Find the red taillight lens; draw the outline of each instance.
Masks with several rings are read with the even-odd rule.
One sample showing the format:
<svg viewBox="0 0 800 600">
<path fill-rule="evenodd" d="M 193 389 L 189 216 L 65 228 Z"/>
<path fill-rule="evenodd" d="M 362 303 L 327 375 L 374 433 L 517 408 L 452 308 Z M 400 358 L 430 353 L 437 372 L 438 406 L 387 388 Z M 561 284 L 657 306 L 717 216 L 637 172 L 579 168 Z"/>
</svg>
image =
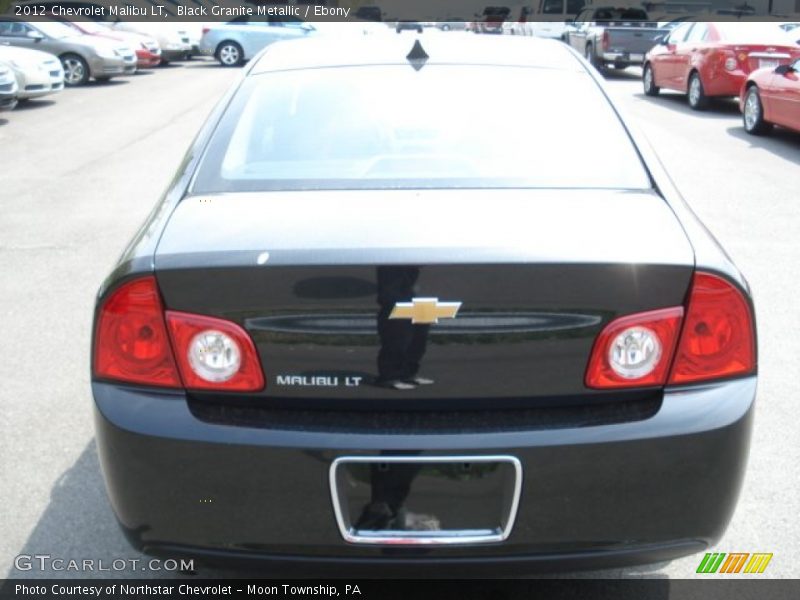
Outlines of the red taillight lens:
<svg viewBox="0 0 800 600">
<path fill-rule="evenodd" d="M 602 47 L 603 51 L 608 51 L 610 43 L 610 40 L 608 31 L 604 30 L 602 36 Z"/>
<path fill-rule="evenodd" d="M 669 380 L 669 384 L 680 384 L 754 373 L 756 366 L 755 327 L 749 304 L 740 290 L 726 280 L 711 274 L 698 272 L 694 275 L 683 329 Z"/>
<path fill-rule="evenodd" d="M 681 306 L 623 316 L 609 323 L 601 332 L 594 345 L 585 377 L 585 385 L 590 388 L 605 389 L 657 386 L 665 384 L 678 337 L 683 311 Z"/>
<path fill-rule="evenodd" d="M 182 387 L 172 355 L 169 338 L 165 326 L 161 302 L 154 277 L 149 276 L 123 284 L 112 293 L 102 306 L 98 317 L 95 338 L 93 364 L 96 377 L 150 385 L 169 387 Z"/>
<path fill-rule="evenodd" d="M 210 30 L 210 28 L 208 27 L 203 27 L 202 30 L 202 35 L 203 35 L 207 34 Z"/>
<path fill-rule="evenodd" d="M 166 318 L 182 379 L 187 389 L 237 391 L 241 392 L 262 390 L 264 386 L 264 379 L 256 349 L 249 335 L 238 325 L 227 320 L 175 311 L 166 311 Z"/>
</svg>

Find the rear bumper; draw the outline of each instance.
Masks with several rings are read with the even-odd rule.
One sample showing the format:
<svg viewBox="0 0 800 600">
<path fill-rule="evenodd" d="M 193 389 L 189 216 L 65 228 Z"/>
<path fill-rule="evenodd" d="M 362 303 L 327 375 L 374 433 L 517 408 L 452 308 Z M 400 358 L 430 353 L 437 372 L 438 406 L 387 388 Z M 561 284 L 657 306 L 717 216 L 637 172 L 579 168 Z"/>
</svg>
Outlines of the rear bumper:
<svg viewBox="0 0 800 600">
<path fill-rule="evenodd" d="M 119 58 L 108 58 L 94 57 L 89 63 L 91 76 L 94 78 L 104 78 L 134 74 L 136 70 L 136 58 L 134 56 L 127 59 Z"/>
<path fill-rule="evenodd" d="M 709 96 L 726 97 L 733 97 L 739 95 L 742 87 L 746 80 L 748 75 L 742 70 L 727 71 L 723 69 L 718 69 L 702 78 L 705 93 Z"/>
<path fill-rule="evenodd" d="M 138 69 L 155 67 L 159 65 L 161 61 L 160 51 L 159 55 L 144 49 L 138 49 L 136 53 L 137 60 L 136 65 Z"/>
<path fill-rule="evenodd" d="M 161 56 L 161 62 L 165 63 L 173 61 L 179 61 L 184 59 L 186 55 L 187 49 L 162 49 Z"/>
<path fill-rule="evenodd" d="M 645 53 L 612 52 L 605 52 L 602 56 L 604 62 L 612 64 L 632 66 L 640 66 L 643 64 Z"/>
<path fill-rule="evenodd" d="M 381 567 L 417 571 L 436 562 L 436 574 L 443 568 L 482 565 L 486 573 L 611 567 L 665 560 L 700 551 L 721 537 L 733 513 L 746 466 L 756 387 L 756 377 L 716 384 L 668 391 L 655 414 L 637 421 L 525 431 L 414 434 L 364 433 L 215 424 L 195 417 L 183 394 L 147 391 L 93 382 L 98 446 L 112 508 L 133 545 L 151 554 L 191 555 L 214 562 L 269 562 L 277 567 L 330 570 Z M 505 542 L 470 546 L 411 548 L 354 545 L 344 542 L 336 525 L 328 484 L 329 465 L 340 455 L 391 454 L 407 451 L 430 455 L 503 453 L 517 457 L 523 466 L 522 494 L 515 527 Z"/>
</svg>

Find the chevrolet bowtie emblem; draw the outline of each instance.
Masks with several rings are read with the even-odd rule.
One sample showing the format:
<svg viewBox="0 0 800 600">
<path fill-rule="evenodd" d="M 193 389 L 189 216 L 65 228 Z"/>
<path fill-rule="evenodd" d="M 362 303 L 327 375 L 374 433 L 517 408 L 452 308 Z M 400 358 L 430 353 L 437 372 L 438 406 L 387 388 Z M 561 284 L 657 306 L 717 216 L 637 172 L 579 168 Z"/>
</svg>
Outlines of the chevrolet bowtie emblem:
<svg viewBox="0 0 800 600">
<path fill-rule="evenodd" d="M 433 324 L 438 323 L 438 319 L 455 318 L 461 305 L 461 302 L 439 302 L 438 298 L 415 298 L 410 302 L 400 302 L 396 303 L 388 319 L 410 319 L 413 324 Z"/>
</svg>

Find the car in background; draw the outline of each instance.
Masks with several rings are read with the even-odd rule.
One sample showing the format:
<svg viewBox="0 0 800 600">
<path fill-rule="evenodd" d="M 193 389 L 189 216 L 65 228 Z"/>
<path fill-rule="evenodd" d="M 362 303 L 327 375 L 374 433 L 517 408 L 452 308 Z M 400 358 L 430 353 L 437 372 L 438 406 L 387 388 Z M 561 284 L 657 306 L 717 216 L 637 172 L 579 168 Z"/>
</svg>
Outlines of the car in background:
<svg viewBox="0 0 800 600">
<path fill-rule="evenodd" d="M 354 14 L 354 18 L 359 20 L 375 22 L 382 22 L 385 15 L 385 13 L 380 6 L 374 5 L 364 5 L 357 8 Z"/>
<path fill-rule="evenodd" d="M 597 6 L 591 5 L 581 10 L 570 27 L 565 33 L 566 42 L 585 57 L 594 67 L 601 71 L 608 66 L 621 69 L 631 66 L 640 66 L 646 53 L 663 33 L 655 21 L 650 21 L 648 13 L 644 9 L 635 7 L 616 8 L 612 6 Z"/>
<path fill-rule="evenodd" d="M 572 22 L 586 4 L 585 0 L 540 0 L 536 9 L 529 5 L 521 7 L 519 20 L 510 24 L 508 28 L 508 33 L 520 35 L 566 40 L 567 31 L 573 28 Z"/>
<path fill-rule="evenodd" d="M 161 62 L 161 49 L 156 39 L 145 34 L 113 29 L 108 25 L 92 21 L 61 21 L 87 35 L 93 35 L 125 43 L 134 49 L 136 56 L 138 69 L 152 68 L 158 66 Z"/>
<path fill-rule="evenodd" d="M 5 110 L 11 110 L 16 107 L 18 101 L 17 97 L 18 89 L 18 83 L 14 72 L 11 66 L 0 60 L 0 111 Z"/>
<path fill-rule="evenodd" d="M 468 24 L 465 19 L 457 17 L 450 17 L 445 21 L 440 21 L 435 23 L 435 27 L 443 31 L 466 31 Z"/>
<path fill-rule="evenodd" d="M 407 20 L 400 20 L 395 23 L 395 29 L 396 33 L 400 33 L 403 31 L 414 31 L 418 33 L 423 33 L 424 29 L 422 22 Z"/>
<path fill-rule="evenodd" d="M 165 65 L 171 62 L 183 60 L 193 52 L 189 36 L 174 23 L 167 23 L 144 21 L 119 21 L 111 25 L 112 31 L 131 32 L 141 34 L 152 38 L 156 40 L 161 50 L 161 64 Z"/>
<path fill-rule="evenodd" d="M 800 23 L 782 23 L 780 26 L 781 30 L 785 32 L 789 39 L 795 43 L 800 45 Z"/>
<path fill-rule="evenodd" d="M 12 17 L 0 16 L 0 44 L 7 44 L 18 47 L 41 50 L 59 56 L 64 72 L 64 83 L 68 86 L 77 86 L 85 84 L 92 78 L 98 81 L 106 81 L 116 76 L 131 75 L 136 72 L 136 56 L 132 48 L 116 41 L 83 34 L 68 25 L 54 21 L 25 22 Z"/>
<path fill-rule="evenodd" d="M 472 23 L 470 28 L 474 33 L 491 34 L 503 34 L 504 30 L 504 24 L 511 13 L 511 9 L 506 6 L 486 6 L 480 14 L 476 14 L 477 20 Z"/>
<path fill-rule="evenodd" d="M 643 65 L 642 79 L 645 95 L 656 96 L 662 87 L 687 94 L 689 106 L 695 110 L 704 110 L 712 97 L 736 97 L 751 72 L 761 68 L 772 68 L 789 63 L 800 56 L 800 48 L 780 28 L 769 22 L 688 22 L 680 25 L 666 35 L 648 52 Z"/>
<path fill-rule="evenodd" d="M 18 85 L 18 91 L 17 96 L 19 101 L 25 101 L 59 92 L 64 88 L 64 72 L 61 63 L 57 57 L 49 53 L 36 50 L 10 46 L 0 45 L 0 59 L 14 71 Z"/>
<path fill-rule="evenodd" d="M 314 26 L 300 21 L 289 21 L 271 17 L 265 18 L 243 16 L 226 23 L 210 24 L 203 30 L 203 36 L 200 42 L 200 53 L 207 55 L 214 56 L 222 66 L 229 67 L 239 66 L 254 56 L 267 46 L 278 41 L 300 38 L 316 33 Z"/>
<path fill-rule="evenodd" d="M 800 132 L 800 59 L 796 59 L 793 63 L 772 68 L 759 69 L 749 75 L 740 94 L 740 109 L 743 115 L 743 126 L 749 134 L 760 135 L 768 133 L 774 125 L 783 126 Z"/>
</svg>

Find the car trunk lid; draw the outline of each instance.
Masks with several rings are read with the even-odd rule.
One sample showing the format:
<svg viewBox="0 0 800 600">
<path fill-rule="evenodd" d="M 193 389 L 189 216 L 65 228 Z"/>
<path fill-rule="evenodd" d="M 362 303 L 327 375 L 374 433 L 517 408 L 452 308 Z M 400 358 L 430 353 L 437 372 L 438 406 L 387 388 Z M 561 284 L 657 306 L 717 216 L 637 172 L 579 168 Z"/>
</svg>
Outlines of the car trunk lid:
<svg viewBox="0 0 800 600">
<path fill-rule="evenodd" d="M 584 388 L 583 378 L 593 341 L 604 324 L 620 315 L 682 304 L 695 263 L 691 246 L 668 204 L 654 192 L 601 190 L 361 190 L 203 195 L 184 199 L 176 208 L 163 233 L 155 258 L 156 275 L 167 308 L 227 318 L 245 327 L 255 341 L 267 381 L 263 397 L 338 403 L 498 401 L 504 399 L 588 397 L 597 393 Z M 438 299 L 442 318 L 435 324 L 415 325 L 410 318 L 388 318 L 398 303 L 415 312 L 414 299 Z M 405 390 L 381 387 L 382 379 L 409 377 L 413 372 L 435 382 Z M 445 303 L 461 303 L 454 318 L 446 318 L 453 307 Z"/>
</svg>

